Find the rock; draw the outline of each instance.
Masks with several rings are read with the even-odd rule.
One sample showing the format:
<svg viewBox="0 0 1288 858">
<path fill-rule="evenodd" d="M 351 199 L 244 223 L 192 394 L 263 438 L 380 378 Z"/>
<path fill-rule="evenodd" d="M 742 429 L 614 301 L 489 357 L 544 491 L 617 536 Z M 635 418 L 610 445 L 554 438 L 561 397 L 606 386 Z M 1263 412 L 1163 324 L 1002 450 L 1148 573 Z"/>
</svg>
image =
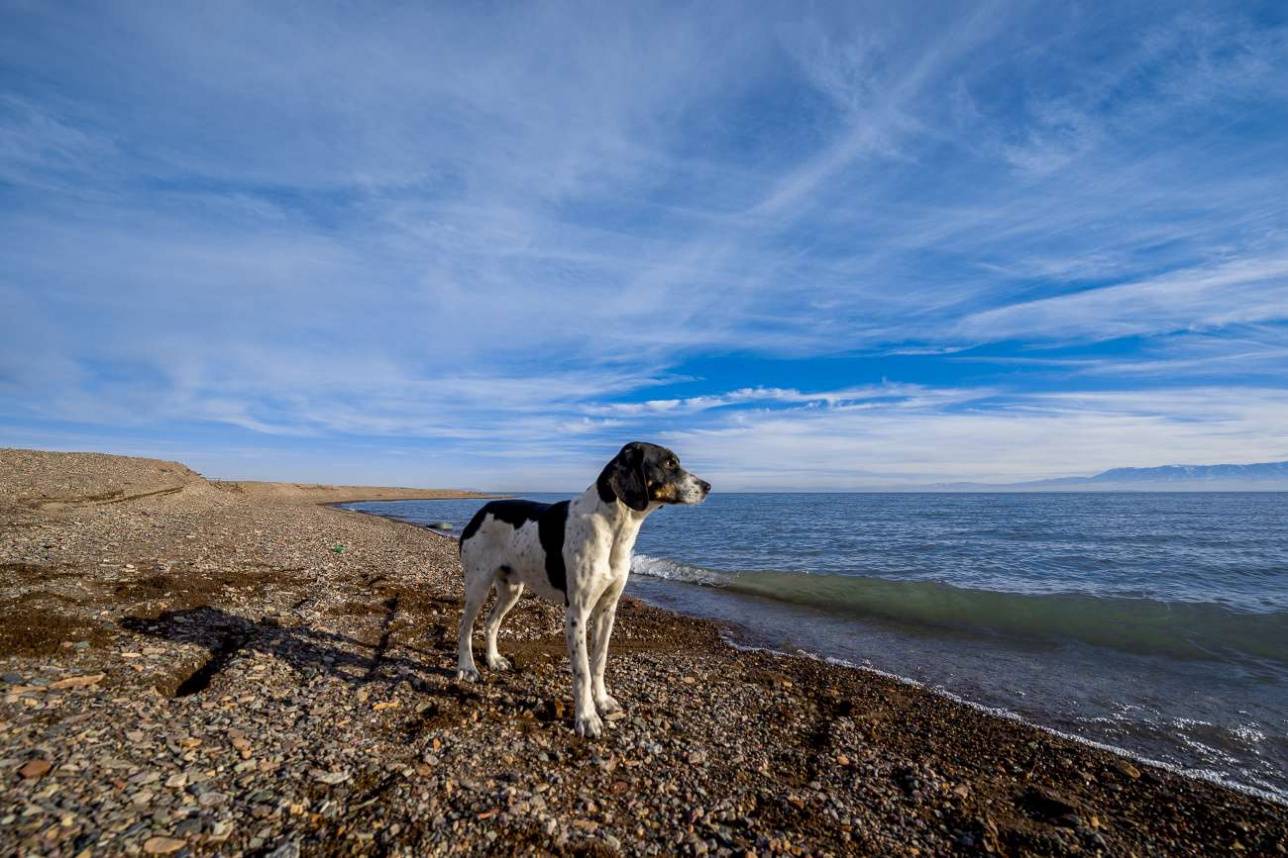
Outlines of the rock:
<svg viewBox="0 0 1288 858">
<path fill-rule="evenodd" d="M 44 685 L 32 684 L 30 685 L 14 685 L 6 691 L 8 695 L 19 696 L 29 694 L 44 693 L 48 688 Z"/>
<path fill-rule="evenodd" d="M 1073 821 L 1081 822 L 1077 817 L 1077 807 L 1069 800 L 1048 789 L 1031 785 L 1020 798 L 1019 804 L 1032 818 L 1046 822 L 1055 822 L 1073 827 Z"/>
<path fill-rule="evenodd" d="M 25 779 L 33 779 L 41 777 L 50 771 L 52 767 L 52 763 L 44 759 L 33 759 L 24 764 L 18 771 L 19 775 Z"/>
<path fill-rule="evenodd" d="M 69 677 L 51 683 L 50 688 L 57 689 L 63 689 L 81 687 L 97 684 L 103 680 L 106 675 L 102 673 L 84 675 Z"/>
<path fill-rule="evenodd" d="M 266 854 L 265 858 L 297 858 L 300 854 L 300 847 L 298 843 L 294 841 L 285 841 Z"/>
<path fill-rule="evenodd" d="M 1138 780 L 1141 776 L 1140 770 L 1130 763 L 1124 760 L 1117 762 L 1116 767 L 1121 773 L 1133 780 Z"/>
<path fill-rule="evenodd" d="M 344 771 L 330 772 L 319 772 L 314 773 L 315 780 L 326 784 L 333 785 L 340 784 L 349 779 L 350 774 Z"/>
<path fill-rule="evenodd" d="M 153 836 L 143 843 L 144 853 L 156 855 L 167 855 L 178 851 L 187 845 L 185 840 L 163 836 Z"/>
</svg>

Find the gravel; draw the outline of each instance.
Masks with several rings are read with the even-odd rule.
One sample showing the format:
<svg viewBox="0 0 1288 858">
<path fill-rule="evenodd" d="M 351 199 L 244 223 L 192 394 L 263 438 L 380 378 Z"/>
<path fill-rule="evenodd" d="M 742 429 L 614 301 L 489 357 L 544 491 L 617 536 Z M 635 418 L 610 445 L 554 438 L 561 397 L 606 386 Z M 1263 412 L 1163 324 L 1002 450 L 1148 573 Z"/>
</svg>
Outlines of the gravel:
<svg viewBox="0 0 1288 858">
<path fill-rule="evenodd" d="M 1279 805 L 1089 748 L 881 677 L 806 659 L 737 651 L 721 643 L 718 627 L 624 600 L 609 666 L 609 685 L 628 710 L 595 742 L 574 736 L 559 611 L 527 597 L 507 620 L 500 647 L 516 668 L 469 686 L 453 679 L 460 578 L 455 542 L 423 528 L 319 505 L 356 495 L 345 488 L 211 483 L 178 463 L 98 455 L 3 450 L 0 461 L 0 845 L 5 854 L 274 855 L 502 853 L 691 855 L 1186 854 L 1285 854 L 1288 813 Z"/>
</svg>

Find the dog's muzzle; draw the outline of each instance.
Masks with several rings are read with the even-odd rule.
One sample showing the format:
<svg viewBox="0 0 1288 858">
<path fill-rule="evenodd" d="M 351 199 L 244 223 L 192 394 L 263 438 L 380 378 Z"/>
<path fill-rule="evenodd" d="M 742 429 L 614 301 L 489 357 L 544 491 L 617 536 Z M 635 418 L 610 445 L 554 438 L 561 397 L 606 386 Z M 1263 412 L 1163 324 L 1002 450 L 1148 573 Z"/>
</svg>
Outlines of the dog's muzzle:
<svg viewBox="0 0 1288 858">
<path fill-rule="evenodd" d="M 711 489 L 711 484 L 690 474 L 683 484 L 683 488 L 680 494 L 679 502 L 685 504 L 698 504 L 707 498 Z"/>
</svg>

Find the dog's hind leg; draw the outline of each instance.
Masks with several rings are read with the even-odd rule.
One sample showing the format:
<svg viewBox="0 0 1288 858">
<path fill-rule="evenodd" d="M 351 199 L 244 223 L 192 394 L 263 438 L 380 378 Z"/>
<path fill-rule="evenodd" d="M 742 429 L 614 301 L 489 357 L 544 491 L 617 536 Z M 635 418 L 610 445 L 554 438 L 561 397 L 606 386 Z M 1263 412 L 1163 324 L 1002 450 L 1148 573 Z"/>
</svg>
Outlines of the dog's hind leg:
<svg viewBox="0 0 1288 858">
<path fill-rule="evenodd" d="M 458 635 L 458 657 L 457 678 L 470 681 L 480 680 L 480 675 L 474 663 L 472 647 L 472 631 L 475 620 L 488 594 L 493 582 L 493 574 L 490 570 L 485 572 L 466 563 L 465 578 L 465 597 Z"/>
<path fill-rule="evenodd" d="M 485 627 L 486 650 L 485 657 L 487 665 L 491 670 L 509 670 L 511 666 L 509 661 L 500 655 L 497 646 L 498 631 L 505 616 L 518 601 L 522 594 L 525 586 L 521 583 L 513 583 L 508 581 L 504 570 L 496 581 L 497 598 L 486 620 Z"/>
</svg>

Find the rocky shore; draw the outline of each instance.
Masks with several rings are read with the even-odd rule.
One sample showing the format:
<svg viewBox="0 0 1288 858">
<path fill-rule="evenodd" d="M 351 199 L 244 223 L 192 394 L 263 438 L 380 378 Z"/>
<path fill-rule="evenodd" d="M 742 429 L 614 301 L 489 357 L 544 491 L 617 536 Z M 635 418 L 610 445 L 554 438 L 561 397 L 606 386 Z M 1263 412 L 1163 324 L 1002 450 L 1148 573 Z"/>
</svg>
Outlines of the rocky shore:
<svg viewBox="0 0 1288 858">
<path fill-rule="evenodd" d="M 1288 854 L 1288 808 L 1083 746 L 879 676 L 804 659 L 737 651 L 721 643 L 717 627 L 625 601 L 610 656 L 609 685 L 628 709 L 597 742 L 574 737 L 559 611 L 526 597 L 507 622 L 500 645 L 516 669 L 468 686 L 452 678 L 460 580 L 455 542 L 414 526 L 321 505 L 387 490 L 208 482 L 180 464 L 112 456 L 0 450 L 0 851 L 29 855 L 634 854 L 792 855 L 1089 854 L 1123 855 Z"/>
</svg>

